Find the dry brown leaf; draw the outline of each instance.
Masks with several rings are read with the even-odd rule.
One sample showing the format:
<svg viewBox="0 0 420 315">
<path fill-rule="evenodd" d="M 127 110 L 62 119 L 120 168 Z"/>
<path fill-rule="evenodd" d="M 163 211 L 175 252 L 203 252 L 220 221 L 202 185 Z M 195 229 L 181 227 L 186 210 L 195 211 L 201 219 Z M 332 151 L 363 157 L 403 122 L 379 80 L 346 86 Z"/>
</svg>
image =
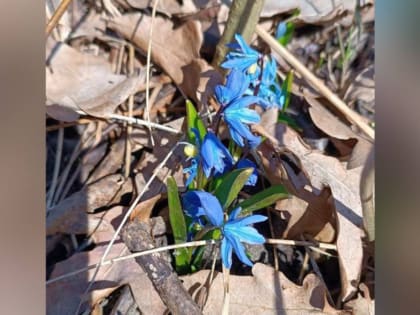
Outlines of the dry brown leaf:
<svg viewBox="0 0 420 315">
<path fill-rule="evenodd" d="M 345 95 L 345 100 L 351 104 L 358 100 L 359 100 L 372 105 L 372 107 L 375 100 L 375 88 L 374 69 L 373 65 L 363 70 L 355 79 L 349 87 Z"/>
<path fill-rule="evenodd" d="M 159 16 L 157 16 L 153 23 L 154 30 L 153 34 L 151 59 L 167 73 L 187 96 L 196 100 L 206 100 L 206 94 L 204 88 L 211 89 L 212 84 L 216 84 L 221 81 L 221 77 L 208 65 L 206 61 L 200 58 L 200 49 L 203 40 L 200 23 L 192 20 L 188 20 L 179 27 L 175 29 L 172 21 Z M 145 53 L 147 52 L 150 27 L 151 23 L 151 17 L 139 13 L 134 14 L 127 14 L 115 19 L 109 21 L 109 27 L 114 30 L 120 33 L 126 38 L 131 41 Z"/>
<path fill-rule="evenodd" d="M 337 159 L 323 155 L 308 148 L 300 137 L 294 130 L 287 126 L 282 124 L 277 124 L 275 132 L 275 137 L 280 145 L 285 147 L 299 159 L 302 171 L 306 174 L 313 187 L 314 191 L 321 191 L 325 187 L 330 187 L 333 196 L 337 219 L 337 248 L 339 255 L 339 261 L 341 270 L 342 294 L 343 300 L 347 299 L 355 292 L 360 276 L 363 254 L 361 238 L 363 234 L 362 227 L 362 212 L 359 189 L 362 168 L 360 167 L 347 171 Z M 268 169 L 266 173 L 271 172 Z"/>
<path fill-rule="evenodd" d="M 284 315 L 317 314 L 326 314 L 322 311 L 326 308 L 324 296 L 326 292 L 326 288 L 322 283 L 314 274 L 310 274 L 305 277 L 302 286 L 296 285 L 285 277 L 284 274 L 267 265 L 256 263 L 252 269 L 253 276 L 243 276 L 229 275 L 230 297 L 229 314 L 235 315 L 260 314 L 280 314 Z M 210 287 L 207 301 L 204 307 L 203 314 L 221 314 L 223 303 L 223 277 L 221 273 L 217 273 Z M 207 269 L 194 274 L 182 277 L 185 287 L 190 290 L 190 294 L 199 284 L 205 283 L 209 273 Z M 329 314 L 346 314 L 338 311 Z"/>
<path fill-rule="evenodd" d="M 107 296 L 118 287 L 124 284 L 129 284 L 131 288 L 137 304 L 144 315 L 147 314 L 159 315 L 163 314 L 166 308 L 146 274 L 134 259 L 130 259 L 100 268 L 91 292 L 89 294 L 89 305 L 93 305 L 101 299 Z M 94 273 L 94 269 L 87 271 L 63 280 L 47 285 L 47 314 L 52 315 L 61 315 L 74 314 L 82 295 Z M 78 253 L 63 262 L 57 263 L 51 277 L 54 278 L 59 276 L 87 266 L 99 262 L 105 250 L 106 245 L 95 247 L 92 251 Z M 112 248 L 108 256 L 110 258 L 115 257 L 121 254 L 130 254 L 124 243 L 115 243 Z"/>
<path fill-rule="evenodd" d="M 49 210 L 46 220 L 46 225 L 47 235 L 58 233 L 77 234 L 89 234 L 94 232 L 100 222 L 97 218 L 88 216 L 87 213 L 92 213 L 98 208 L 108 206 L 117 199 L 124 193 L 132 190 L 132 186 L 130 181 L 123 182 L 121 175 L 110 175 L 86 187 L 60 202 Z"/>
<path fill-rule="evenodd" d="M 176 14 L 183 14 L 194 13 L 197 9 L 192 0 L 183 0 L 180 4 L 180 1 L 174 0 L 160 0 L 157 5 L 157 11 L 165 14 L 169 16 Z M 140 9 L 150 8 L 154 6 L 157 0 L 126 0 L 128 4 L 135 8 Z"/>
<path fill-rule="evenodd" d="M 50 112 L 47 106 L 47 112 L 52 116 L 57 119 L 65 121 L 70 121 L 74 120 L 74 115 L 68 115 L 68 110 L 81 110 L 92 116 L 105 117 L 114 112 L 117 106 L 127 99 L 130 95 L 135 93 L 143 80 L 144 76 L 128 78 L 122 75 L 117 75 L 112 72 L 111 64 L 103 58 L 87 54 L 83 54 L 76 50 L 65 44 L 60 43 L 54 51 L 49 59 L 49 65 L 46 70 L 46 87 L 47 105 L 59 105 L 66 108 L 61 114 L 57 115 L 57 108 Z"/>
<path fill-rule="evenodd" d="M 310 202 L 304 200 L 292 195 L 290 198 L 281 200 L 276 203 L 275 209 L 282 212 L 282 216 L 288 218 L 287 226 L 283 234 L 284 238 L 299 240 L 301 235 L 310 235 L 317 241 L 329 243 L 335 240 L 335 228 L 333 212 L 334 210 L 332 206 L 328 201 L 328 196 L 331 194 L 326 189 L 318 196 L 317 196 L 307 191 L 305 195 Z"/>
<path fill-rule="evenodd" d="M 309 110 L 310 115 L 315 125 L 328 135 L 334 138 L 342 140 L 356 139 L 357 143 L 354 147 L 348 162 L 347 168 L 350 169 L 364 165 L 364 164 L 369 153 L 372 149 L 373 145 L 372 143 L 356 133 L 349 127 L 342 122 L 330 112 L 317 100 L 305 94 L 305 98 L 310 105 Z M 334 142 L 337 146 L 340 144 L 335 141 Z"/>
<path fill-rule="evenodd" d="M 349 307 L 352 311 L 352 314 L 357 315 L 374 315 L 375 313 L 375 301 L 371 299 L 368 287 L 363 283 L 361 283 L 359 287 L 364 294 L 364 296 L 363 296 L 359 293 L 356 299 L 354 299 L 350 301 L 345 304 L 344 309 L 349 309 Z"/>
<path fill-rule="evenodd" d="M 157 202 L 161 199 L 162 195 L 163 194 L 156 194 L 154 197 L 150 198 L 139 203 L 134 209 L 130 216 L 130 220 L 135 220 L 133 219 L 137 218 L 141 221 L 145 221 L 149 219 L 153 209 Z"/>
</svg>

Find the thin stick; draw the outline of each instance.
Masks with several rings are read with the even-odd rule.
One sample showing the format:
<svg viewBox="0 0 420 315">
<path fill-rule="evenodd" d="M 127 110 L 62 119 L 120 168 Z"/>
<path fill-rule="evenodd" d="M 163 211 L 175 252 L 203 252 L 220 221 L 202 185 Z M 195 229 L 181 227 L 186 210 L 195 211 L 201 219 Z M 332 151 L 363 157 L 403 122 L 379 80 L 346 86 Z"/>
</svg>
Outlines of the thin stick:
<svg viewBox="0 0 420 315">
<path fill-rule="evenodd" d="M 182 132 L 170 127 L 151 122 L 148 122 L 144 120 L 138 118 L 132 117 L 128 117 L 116 114 L 112 114 L 108 116 L 109 118 L 110 119 L 123 121 L 130 122 L 134 125 L 143 126 L 147 126 L 149 125 L 156 129 L 157 129 L 165 131 L 176 134 L 182 134 Z"/>
<path fill-rule="evenodd" d="M 53 283 L 67 278 L 89 270 L 122 261 L 129 259 L 135 258 L 140 256 L 149 255 L 154 253 L 181 248 L 194 247 L 206 245 L 211 244 L 216 244 L 216 240 L 201 240 L 199 241 L 194 241 L 186 243 L 175 244 L 162 247 L 155 248 L 123 256 L 117 257 L 107 260 L 102 263 L 97 263 L 74 271 L 57 277 L 49 280 L 45 283 L 48 285 Z"/>
<path fill-rule="evenodd" d="M 222 267 L 223 278 L 224 290 L 224 294 L 222 311 L 222 315 L 229 315 L 229 310 L 230 298 L 229 281 L 230 269 L 226 268 L 223 264 Z"/>
<path fill-rule="evenodd" d="M 49 280 L 46 283 L 47 285 L 64 279 L 78 274 L 85 271 L 96 268 L 100 268 L 101 266 L 111 264 L 140 256 L 152 254 L 158 252 L 170 250 L 179 248 L 183 248 L 201 246 L 211 244 L 215 244 L 218 242 L 214 240 L 199 240 L 201 241 L 196 241 L 170 245 L 143 251 L 124 256 L 113 258 L 108 260 L 104 260 L 102 264 L 100 262 L 74 271 L 57 277 Z M 327 249 L 336 249 L 335 245 L 322 243 L 315 243 L 308 241 L 297 241 L 277 239 L 266 239 L 266 244 L 280 244 L 293 246 L 296 245 L 302 246 L 309 245 L 309 247 L 330 247 Z"/>
<path fill-rule="evenodd" d="M 285 239 L 272 239 L 268 238 L 267 240 L 266 238 L 266 244 L 273 244 L 271 245 L 277 244 L 286 245 L 303 246 L 316 247 L 320 248 L 333 250 L 337 250 L 337 249 L 336 245 L 332 244 L 324 243 L 318 243 L 307 241 L 283 240 Z"/>
<path fill-rule="evenodd" d="M 57 24 L 68 7 L 72 0 L 62 0 L 56 11 L 54 13 L 52 17 L 48 22 L 46 26 L 46 37 L 48 37 L 51 32 Z"/>
<path fill-rule="evenodd" d="M 150 115 L 150 105 L 149 101 L 150 85 L 150 63 L 152 46 L 153 26 L 154 21 L 159 0 L 156 0 L 153 7 L 150 26 L 148 44 L 147 54 L 146 73 L 146 107 L 145 114 L 148 125 L 147 126 L 149 130 L 151 139 L 151 143 L 153 147 L 154 145 L 154 141 L 151 128 Z"/>
<path fill-rule="evenodd" d="M 133 117 L 129 117 L 117 114 L 109 114 L 106 119 L 114 120 L 122 122 L 130 122 L 132 125 L 137 126 L 147 126 L 149 125 L 156 129 L 169 132 L 175 134 L 183 134 L 182 132 L 170 127 L 151 122 L 150 123 L 144 120 L 137 118 Z M 78 110 L 77 113 L 81 115 L 89 115 L 84 112 Z"/>
<path fill-rule="evenodd" d="M 98 265 L 96 266 L 94 274 L 82 296 L 85 296 L 91 288 L 98 273 L 99 269 L 103 264 L 112 246 L 116 240 L 122 229 L 122 228 L 126 222 L 144 194 L 149 188 L 149 187 L 156 177 L 159 172 L 164 166 L 171 156 L 177 147 L 178 147 L 179 143 L 176 143 L 172 149 L 168 153 L 159 166 L 155 169 L 153 174 L 143 188 L 143 189 L 135 199 L 123 218 L 113 236 L 111 240 L 108 244 L 103 255 L 102 256 L 100 261 Z M 81 305 L 81 301 L 76 311 L 77 313 Z"/>
<path fill-rule="evenodd" d="M 58 175 L 60 168 L 62 152 L 63 144 L 64 132 L 64 128 L 60 128 L 58 131 L 57 141 L 57 145 L 55 159 L 53 174 L 52 182 L 51 187 L 48 194 L 47 204 L 47 208 L 51 207 L 53 202 L 56 188 L 57 184 Z"/>
<path fill-rule="evenodd" d="M 127 128 L 126 143 L 125 161 L 125 165 L 124 178 L 128 178 L 130 172 L 131 158 L 131 154 L 132 148 L 130 139 L 132 131 L 132 123 L 128 122 Z M 133 74 L 134 70 L 134 48 L 132 45 L 128 45 L 129 53 L 129 67 L 128 72 L 130 76 Z M 128 117 L 132 119 L 133 115 L 134 95 L 130 95 L 128 99 Z"/>
<path fill-rule="evenodd" d="M 312 85 L 322 94 L 342 113 L 346 116 L 348 120 L 356 125 L 368 136 L 372 139 L 374 139 L 374 131 L 363 119 L 360 115 L 351 109 L 335 94 L 318 78 L 310 71 L 296 58 L 284 47 L 277 42 L 274 38 L 259 25 L 256 25 L 256 33 L 275 51 L 281 56 L 305 78 Z"/>
</svg>

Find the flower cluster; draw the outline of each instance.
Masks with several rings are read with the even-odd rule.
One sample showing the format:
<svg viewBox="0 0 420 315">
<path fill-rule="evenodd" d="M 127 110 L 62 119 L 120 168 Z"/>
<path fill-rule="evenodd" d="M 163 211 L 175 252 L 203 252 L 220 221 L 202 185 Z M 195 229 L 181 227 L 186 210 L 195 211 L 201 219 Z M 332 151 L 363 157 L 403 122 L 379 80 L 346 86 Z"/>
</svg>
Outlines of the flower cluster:
<svg viewBox="0 0 420 315">
<path fill-rule="evenodd" d="M 221 258 L 225 267 L 230 268 L 232 264 L 232 252 L 236 254 L 240 261 L 252 267 L 252 263 L 245 253 L 245 249 L 242 243 L 261 244 L 265 241 L 263 236 L 250 225 L 265 221 L 267 217 L 260 215 L 252 215 L 239 217 L 242 209 L 238 205 L 229 207 L 214 190 L 228 177 L 239 173 L 235 170 L 243 170 L 247 177 L 241 179 L 238 191 L 244 186 L 255 186 L 258 181 L 257 165 L 245 156 L 261 143 L 261 138 L 251 131 L 250 125 L 259 123 L 261 118 L 255 107 L 260 106 L 262 110 L 272 107 L 282 108 L 284 103 L 284 97 L 278 83 L 276 74 L 277 66 L 273 58 L 263 55 L 249 46 L 240 35 L 236 34 L 234 43 L 228 45 L 230 50 L 221 66 L 229 71 L 225 84 L 216 86 L 214 92 L 215 98 L 220 107 L 211 126 L 206 129 L 202 121 L 200 126 L 190 124 L 199 120 L 198 116 L 193 118 L 189 117 L 190 127 L 190 143 L 183 149 L 191 165 L 183 170 L 187 174 L 186 185 L 188 189 L 182 198 L 182 206 L 188 222 L 188 239 L 201 239 L 205 231 L 218 230 L 221 241 Z M 218 137 L 218 129 L 220 120 L 224 122 L 228 129 L 231 140 L 227 148 Z M 223 188 L 228 190 L 233 188 L 228 186 Z"/>
</svg>

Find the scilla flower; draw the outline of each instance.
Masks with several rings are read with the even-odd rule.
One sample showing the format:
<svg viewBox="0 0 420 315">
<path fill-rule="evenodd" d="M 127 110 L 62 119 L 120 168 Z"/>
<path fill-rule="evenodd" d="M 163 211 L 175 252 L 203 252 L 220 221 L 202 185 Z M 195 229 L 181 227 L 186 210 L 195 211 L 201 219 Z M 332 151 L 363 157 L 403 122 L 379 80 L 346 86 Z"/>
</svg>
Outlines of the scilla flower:
<svg viewBox="0 0 420 315">
<path fill-rule="evenodd" d="M 241 35 L 237 34 L 234 35 L 236 43 L 227 44 L 230 48 L 234 49 L 226 55 L 226 60 L 220 66 L 226 69 L 236 69 L 247 73 L 253 79 L 257 78 L 259 69 L 258 65 L 258 61 L 262 55 L 258 52 L 250 47 L 245 41 Z"/>
<path fill-rule="evenodd" d="M 220 85 L 216 86 L 215 91 L 216 99 L 222 107 L 222 117 L 229 127 L 229 131 L 232 138 L 239 146 L 243 147 L 246 140 L 251 147 L 257 146 L 260 142 L 260 137 L 253 135 L 246 124 L 258 123 L 260 121 L 260 117 L 256 111 L 248 108 L 249 105 L 257 103 L 265 107 L 269 104 L 260 97 L 250 95 L 246 96 L 242 96 L 249 86 L 249 80 L 245 74 L 238 70 L 234 69 L 227 75 L 227 80 L 225 85 Z"/>
<path fill-rule="evenodd" d="M 206 177 L 209 178 L 212 174 L 216 176 L 222 174 L 233 166 L 233 158 L 227 149 L 215 135 L 212 131 L 208 131 L 201 144 L 198 131 L 194 128 L 191 130 L 195 133 L 196 145 L 190 144 L 184 147 L 184 152 L 188 159 L 191 159 L 191 164 L 189 167 L 185 168 L 183 172 L 189 174 L 185 185 L 188 186 L 192 182 L 197 175 L 199 165 L 201 165 Z"/>
<path fill-rule="evenodd" d="M 259 96 L 272 106 L 276 106 L 280 109 L 282 109 L 285 101 L 285 98 L 280 87 L 279 86 L 276 80 L 277 76 L 277 65 L 274 59 L 271 58 L 265 61 L 261 82 L 258 93 L 258 97 Z"/>
<path fill-rule="evenodd" d="M 226 268 L 231 268 L 232 262 L 232 252 L 234 251 L 240 261 L 249 266 L 254 265 L 247 256 L 242 242 L 253 244 L 263 244 L 266 240 L 257 230 L 249 225 L 267 220 L 267 217 L 260 215 L 253 215 L 241 218 L 237 218 L 242 208 L 239 207 L 232 211 L 227 222 L 224 222 L 224 216 L 221 204 L 216 197 L 207 192 L 199 191 L 191 191 L 186 194 L 185 198 L 189 209 L 190 215 L 195 217 L 204 215 L 213 226 L 220 228 L 222 233 L 221 254 L 222 262 Z"/>
</svg>

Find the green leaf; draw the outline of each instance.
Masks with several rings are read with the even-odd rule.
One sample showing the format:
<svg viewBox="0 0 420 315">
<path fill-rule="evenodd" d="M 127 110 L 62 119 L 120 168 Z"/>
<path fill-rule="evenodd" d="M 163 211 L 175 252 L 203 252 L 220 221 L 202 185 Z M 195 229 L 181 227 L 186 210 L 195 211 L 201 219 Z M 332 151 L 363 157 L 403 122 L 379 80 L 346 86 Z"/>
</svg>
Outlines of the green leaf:
<svg viewBox="0 0 420 315">
<path fill-rule="evenodd" d="M 280 44 L 284 46 L 285 46 L 291 41 L 295 27 L 294 23 L 290 22 L 287 22 L 286 25 L 286 30 L 285 34 L 277 39 Z"/>
<path fill-rule="evenodd" d="M 184 215 L 179 197 L 178 188 L 175 180 L 172 176 L 167 179 L 168 204 L 169 208 L 169 219 L 172 229 L 174 237 L 175 244 L 187 242 L 187 229 Z M 189 265 L 192 251 L 188 248 L 181 248 L 176 250 L 175 260 L 176 266 L 177 271 L 181 273 L 185 273 L 189 271 Z"/>
<path fill-rule="evenodd" d="M 284 123 L 296 130 L 296 131 L 301 132 L 303 131 L 294 119 L 290 116 L 285 113 L 281 112 L 279 113 L 278 122 Z"/>
<path fill-rule="evenodd" d="M 293 80 L 294 76 L 293 75 L 293 71 L 289 71 L 282 85 L 282 94 L 285 95 L 285 102 L 282 111 L 284 112 L 287 108 L 289 105 L 291 97 L 291 93 Z"/>
<path fill-rule="evenodd" d="M 187 124 L 188 132 L 187 130 L 188 138 L 189 142 L 194 144 L 196 143 L 195 139 L 195 135 L 193 131 L 192 132 L 192 128 L 194 128 L 198 130 L 200 136 L 200 140 L 202 141 L 207 132 L 204 124 L 201 118 L 199 117 L 197 112 L 194 106 L 191 101 L 187 100 L 186 99 L 187 119 Z"/>
<path fill-rule="evenodd" d="M 246 168 L 242 169 L 238 169 L 231 172 L 226 175 L 220 185 L 216 189 L 214 194 L 220 202 L 224 210 L 226 210 L 234 200 L 238 194 L 245 184 L 249 177 L 253 173 L 253 168 Z"/>
<path fill-rule="evenodd" d="M 272 204 L 281 199 L 288 198 L 288 193 L 283 185 L 276 185 L 268 188 L 254 195 L 238 204 L 242 209 L 241 214 L 249 214 L 254 211 L 264 208 Z"/>
</svg>

